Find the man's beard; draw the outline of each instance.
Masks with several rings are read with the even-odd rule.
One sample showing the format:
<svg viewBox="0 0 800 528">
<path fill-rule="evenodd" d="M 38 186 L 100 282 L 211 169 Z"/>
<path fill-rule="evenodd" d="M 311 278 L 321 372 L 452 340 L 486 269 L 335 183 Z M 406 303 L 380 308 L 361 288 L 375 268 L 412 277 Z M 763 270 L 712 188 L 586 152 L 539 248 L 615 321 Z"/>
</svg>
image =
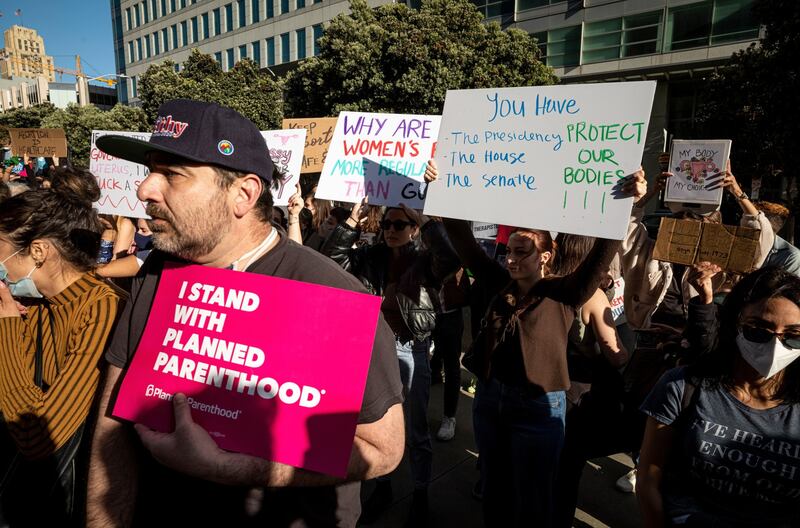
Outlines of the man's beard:
<svg viewBox="0 0 800 528">
<path fill-rule="evenodd" d="M 155 219 L 161 219 L 167 223 L 156 224 L 149 220 L 147 222 L 153 234 L 153 246 L 157 249 L 189 261 L 194 261 L 214 250 L 230 231 L 230 216 L 224 200 L 224 196 L 219 193 L 202 206 L 195 206 L 182 212 L 180 221 L 168 211 L 151 202 L 146 208 L 146 213 Z"/>
</svg>

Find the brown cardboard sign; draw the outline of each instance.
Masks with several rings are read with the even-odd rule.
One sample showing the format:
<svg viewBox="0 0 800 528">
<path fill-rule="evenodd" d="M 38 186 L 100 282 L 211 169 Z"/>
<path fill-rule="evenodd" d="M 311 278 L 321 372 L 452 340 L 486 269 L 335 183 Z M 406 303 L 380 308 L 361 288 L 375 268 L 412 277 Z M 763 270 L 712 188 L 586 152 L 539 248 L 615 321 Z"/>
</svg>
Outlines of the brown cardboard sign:
<svg viewBox="0 0 800 528">
<path fill-rule="evenodd" d="M 725 271 L 744 273 L 751 271 L 755 266 L 759 248 L 759 230 L 744 227 L 707 223 L 691 220 L 682 220 L 671 218 L 662 218 L 653 256 L 657 260 L 687 265 L 706 261 L 718 265 Z"/>
<path fill-rule="evenodd" d="M 10 128 L 9 132 L 11 140 L 11 149 L 14 154 L 19 156 L 38 157 L 67 157 L 67 143 L 64 130 L 60 129 L 40 129 Z"/>
<path fill-rule="evenodd" d="M 309 118 L 283 119 L 282 129 L 305 128 L 307 130 L 303 160 L 301 168 L 301 173 L 310 173 L 321 172 L 336 126 L 337 118 L 333 117 L 327 117 L 323 118 Z"/>
</svg>

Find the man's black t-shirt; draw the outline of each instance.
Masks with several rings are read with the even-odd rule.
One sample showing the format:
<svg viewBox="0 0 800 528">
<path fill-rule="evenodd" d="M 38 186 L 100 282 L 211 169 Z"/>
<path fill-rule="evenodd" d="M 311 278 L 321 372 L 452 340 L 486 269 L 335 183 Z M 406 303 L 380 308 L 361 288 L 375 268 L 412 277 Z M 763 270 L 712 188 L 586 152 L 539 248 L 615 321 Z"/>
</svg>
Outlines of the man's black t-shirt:
<svg viewBox="0 0 800 528">
<path fill-rule="evenodd" d="M 139 483 L 136 501 L 136 526 L 184 525 L 205 526 L 354 526 L 360 514 L 360 482 L 331 487 L 254 490 L 223 486 L 187 477 L 161 466 L 145 453 L 143 466 L 139 470 Z M 359 282 L 329 259 L 310 249 L 291 242 L 283 233 L 277 245 L 248 268 L 248 272 L 361 292 L 365 291 Z M 126 368 L 134 354 L 145 327 L 163 266 L 171 257 L 159 251 L 152 251 L 132 286 L 130 299 L 122 314 L 106 355 L 108 362 L 120 368 Z M 402 390 L 393 334 L 381 316 L 377 329 L 362 406 L 358 423 L 371 423 L 380 420 L 390 407 L 402 401 Z M 329 350 L 331 354 L 340 355 L 343 368 L 347 368 L 347 350 Z M 314 328 L 308 328 L 308 334 L 297 339 L 314 339 Z"/>
</svg>

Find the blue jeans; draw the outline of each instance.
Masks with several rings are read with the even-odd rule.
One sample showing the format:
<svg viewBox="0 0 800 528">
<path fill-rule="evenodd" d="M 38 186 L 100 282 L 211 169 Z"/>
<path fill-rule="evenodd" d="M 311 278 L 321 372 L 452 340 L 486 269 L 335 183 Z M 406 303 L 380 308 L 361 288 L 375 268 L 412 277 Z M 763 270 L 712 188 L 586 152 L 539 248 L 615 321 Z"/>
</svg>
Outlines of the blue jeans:
<svg viewBox="0 0 800 528">
<path fill-rule="evenodd" d="M 554 487 L 564 435 L 566 397 L 563 391 L 552 392 L 536 396 L 528 389 L 505 385 L 493 378 L 485 382 L 479 382 L 473 408 L 473 420 L 480 457 L 481 476 L 483 480 L 483 499 L 484 521 L 486 526 L 523 526 L 550 527 L 553 523 Z"/>
<path fill-rule="evenodd" d="M 403 405 L 406 435 L 406 443 L 409 449 L 411 470 L 414 483 L 416 489 L 426 488 L 430 482 L 432 471 L 432 447 L 427 418 L 427 414 L 430 394 L 431 374 L 428 354 L 430 350 L 430 339 L 419 341 L 415 340 L 404 342 L 396 340 L 396 348 L 400 369 L 401 380 L 404 386 L 404 401 Z M 388 476 L 379 478 L 379 480 L 386 480 Z"/>
</svg>

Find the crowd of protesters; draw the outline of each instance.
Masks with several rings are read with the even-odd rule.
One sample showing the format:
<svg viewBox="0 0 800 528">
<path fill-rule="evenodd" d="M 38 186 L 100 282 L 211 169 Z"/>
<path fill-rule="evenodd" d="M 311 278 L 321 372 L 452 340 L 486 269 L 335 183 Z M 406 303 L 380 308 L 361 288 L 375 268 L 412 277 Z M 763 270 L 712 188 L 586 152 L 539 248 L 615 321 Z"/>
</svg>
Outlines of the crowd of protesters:
<svg viewBox="0 0 800 528">
<path fill-rule="evenodd" d="M 655 175 L 650 191 L 641 168 L 618 182 L 617 192 L 635 203 L 623 242 L 503 225 L 494 244 L 478 244 L 468 221 L 428 217 L 404 205 L 339 204 L 316 198 L 313 184 L 298 186 L 285 209 L 274 206 L 270 189 L 276 171 L 257 127 L 234 111 L 214 104 L 179 100 L 165 103 L 158 113 L 187 125 L 183 135 L 154 134 L 149 142 L 113 135 L 101 137 L 97 146 L 111 155 L 146 165 L 150 169 L 137 194 L 147 205 L 148 220 L 98 214 L 93 207 L 101 193 L 91 172 L 66 165 L 37 166 L 37 160 L 6 162 L 0 192 L 0 526 L 330 526 L 381 525 L 394 498 L 389 477 L 407 451 L 414 491 L 407 526 L 427 526 L 434 440 L 453 440 L 463 378 L 476 380 L 471 424 L 479 459 L 474 495 L 482 502 L 485 526 L 572 527 L 581 477 L 588 459 L 628 452 L 637 468 L 617 482 L 622 490 L 636 492 L 644 526 L 800 527 L 800 360 L 800 251 L 778 234 L 790 211 L 777 203 L 751 202 L 728 167 L 709 187 L 725 187 L 739 224 L 759 230 L 755 271 L 736 275 L 708 262 L 685 266 L 654 259 L 655 240 L 642 221 L 646 204 L 660 193 L 671 173 Z M 381 311 L 346 478 L 336 478 L 222 449 L 192 417 L 185 395 L 173 396 L 175 431 L 163 434 L 111 418 L 112 402 L 144 330 L 163 266 L 174 261 L 287 278 L 380 296 Z M 443 381 L 444 411 L 435 436 L 428 425 L 431 384 Z M 673 217 L 721 224 L 722 214 L 679 211 Z M 217 150 L 219 130 L 237 147 L 233 156 Z M 615 318 L 610 300 L 622 293 L 625 318 Z M 433 160 L 424 171 L 427 184 L 440 185 Z M 361 502 L 360 482 L 375 479 L 374 491 Z"/>
</svg>

